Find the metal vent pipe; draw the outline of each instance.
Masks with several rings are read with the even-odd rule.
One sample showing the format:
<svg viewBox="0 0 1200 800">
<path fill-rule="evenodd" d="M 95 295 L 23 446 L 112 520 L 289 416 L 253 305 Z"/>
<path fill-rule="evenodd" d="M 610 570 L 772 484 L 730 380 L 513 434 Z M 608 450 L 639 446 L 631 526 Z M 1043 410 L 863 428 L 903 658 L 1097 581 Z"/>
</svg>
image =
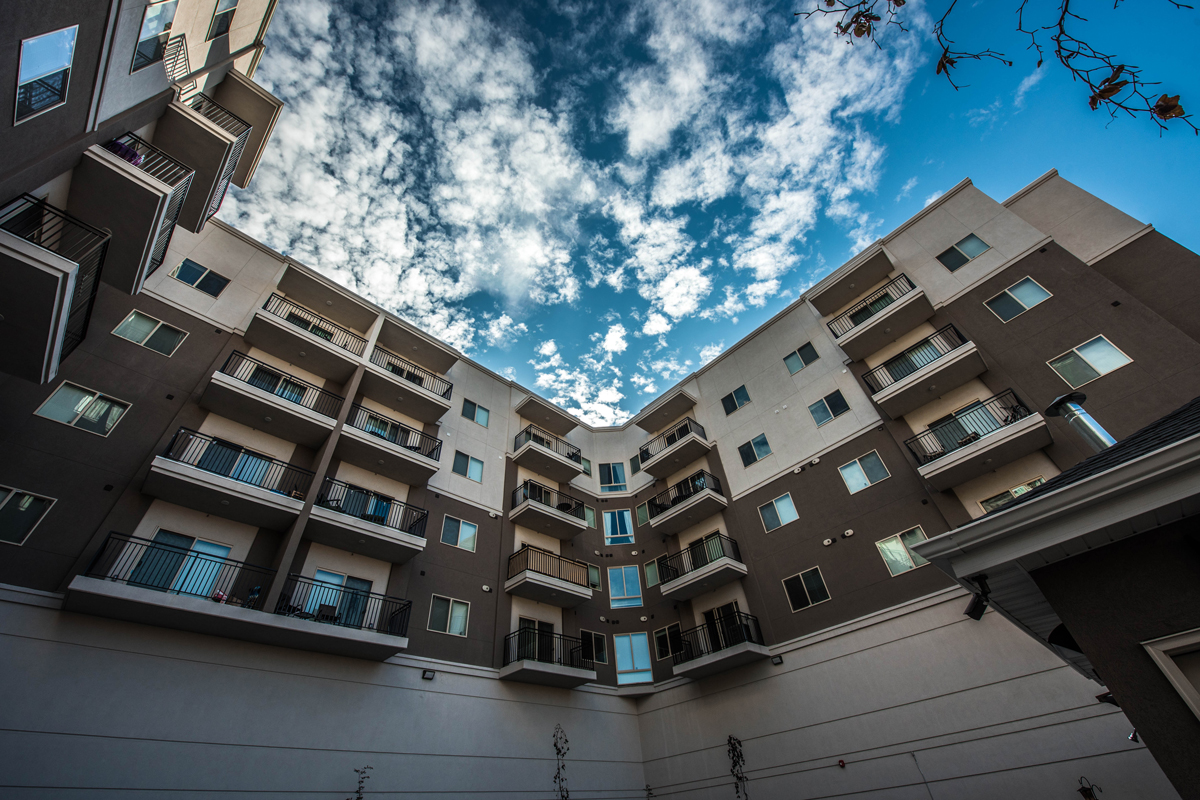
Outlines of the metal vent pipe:
<svg viewBox="0 0 1200 800">
<path fill-rule="evenodd" d="M 1056 398 L 1046 411 L 1047 416 L 1062 416 L 1078 434 L 1098 453 L 1116 444 L 1116 440 L 1081 406 L 1086 400 L 1086 395 L 1080 392 L 1073 392 Z"/>
</svg>

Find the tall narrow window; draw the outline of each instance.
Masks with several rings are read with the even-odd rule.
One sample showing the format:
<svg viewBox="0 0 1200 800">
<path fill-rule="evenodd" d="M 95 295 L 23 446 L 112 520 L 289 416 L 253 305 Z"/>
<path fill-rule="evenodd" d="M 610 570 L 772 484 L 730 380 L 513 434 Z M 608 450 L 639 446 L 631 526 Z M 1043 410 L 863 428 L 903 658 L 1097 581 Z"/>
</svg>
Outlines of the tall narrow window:
<svg viewBox="0 0 1200 800">
<path fill-rule="evenodd" d="M 590 477 L 592 474 L 592 465 L 589 459 L 581 457 L 581 465 L 583 469 L 584 474 Z"/>
<path fill-rule="evenodd" d="M 430 610 L 428 626 L 428 630 L 459 636 L 467 636 L 470 603 L 437 595 L 433 595 Z"/>
<path fill-rule="evenodd" d="M 638 571 L 638 567 L 634 565 L 608 568 L 608 578 L 611 608 L 638 607 L 642 606 L 642 597 Z"/>
<path fill-rule="evenodd" d="M 35 413 L 39 416 L 66 424 L 102 436 L 107 436 L 120 420 L 128 408 L 129 404 L 70 383 L 63 383 L 42 405 Z"/>
<path fill-rule="evenodd" d="M 825 584 L 819 568 L 815 567 L 783 580 L 783 584 L 792 612 L 802 610 L 816 604 L 829 600 L 830 596 Z"/>
<path fill-rule="evenodd" d="M 162 0 L 162 2 L 153 2 L 146 6 L 143 14 L 141 27 L 130 70 L 133 73 L 162 60 L 176 11 L 177 0 Z"/>
<path fill-rule="evenodd" d="M 907 531 L 880 541 L 876 543 L 880 553 L 892 576 L 898 575 L 928 563 L 925 559 L 911 550 L 911 546 L 927 538 L 919 526 Z"/>
<path fill-rule="evenodd" d="M 471 420 L 484 427 L 488 427 L 489 418 L 490 414 L 489 410 L 469 400 L 464 399 L 461 415 L 466 418 Z"/>
<path fill-rule="evenodd" d="M 23 40 L 21 44 L 16 103 L 14 124 L 61 105 L 66 101 L 78 29 L 78 25 Z"/>
<path fill-rule="evenodd" d="M 671 624 L 654 632 L 656 655 L 659 660 L 671 658 L 673 654 L 683 652 L 683 643 L 679 622 Z"/>
<path fill-rule="evenodd" d="M 114 329 L 113 334 L 169 357 L 187 336 L 185 332 L 135 310 L 130 313 L 121 324 Z"/>
<path fill-rule="evenodd" d="M 630 474 L 633 475 L 641 472 L 641 464 L 639 456 L 634 456 L 629 459 L 630 469 Z"/>
<path fill-rule="evenodd" d="M 597 528 L 596 511 L 593 507 L 584 505 L 585 516 L 585 520 L 589 528 Z"/>
<path fill-rule="evenodd" d="M 637 506 L 635 510 L 638 525 L 645 525 L 649 523 L 648 506 L 648 501 Z"/>
<path fill-rule="evenodd" d="M 985 302 L 985 305 L 1005 323 L 1051 297 L 1050 293 L 1030 278 L 1027 277 Z"/>
<path fill-rule="evenodd" d="M 589 587 L 595 590 L 602 590 L 602 573 L 599 566 L 588 564 Z"/>
<path fill-rule="evenodd" d="M 811 342 L 805 344 L 783 358 L 783 359 L 791 374 L 795 374 L 820 358 Z"/>
<path fill-rule="evenodd" d="M 770 446 L 764 434 L 760 434 L 750 441 L 737 447 L 745 468 L 766 457 L 772 453 Z"/>
<path fill-rule="evenodd" d="M 18 490 L 0 486 L 0 542 L 4 542 L 19 545 L 23 544 L 33 530 L 49 510 L 55 501 L 49 498 L 42 497 Z"/>
<path fill-rule="evenodd" d="M 949 271 L 953 272 L 960 268 L 971 260 L 989 250 L 990 246 L 974 234 L 969 235 L 936 257 Z"/>
<path fill-rule="evenodd" d="M 809 406 L 809 411 L 818 427 L 847 412 L 849 408 L 840 391 L 836 390 L 815 403 Z"/>
<path fill-rule="evenodd" d="M 597 663 L 608 664 L 605 634 L 584 630 L 580 630 L 581 644 L 581 655 L 586 660 L 591 660 Z"/>
<path fill-rule="evenodd" d="M 465 477 L 476 482 L 482 482 L 483 468 L 483 461 L 456 450 L 452 467 L 452 472 Z"/>
<path fill-rule="evenodd" d="M 613 511 L 604 511 L 605 545 L 634 544 L 634 536 L 631 513 L 626 509 Z"/>
<path fill-rule="evenodd" d="M 228 279 L 188 259 L 184 259 L 181 263 L 171 271 L 170 276 L 199 290 L 214 297 L 218 297 L 229 283 Z M 309 328 L 308 320 L 304 320 L 300 327 Z"/>
<path fill-rule="evenodd" d="M 721 402 L 727 416 L 751 401 L 745 386 L 742 385 L 729 394 L 722 398 Z"/>
<path fill-rule="evenodd" d="M 760 507 L 759 508 L 760 517 L 768 533 L 799 518 L 789 492 Z"/>
<path fill-rule="evenodd" d="M 1132 360 L 1113 345 L 1103 336 L 1099 336 L 1048 362 L 1052 369 L 1073 388 L 1078 388 L 1132 362 Z"/>
<path fill-rule="evenodd" d="M 470 551 L 475 553 L 477 533 L 477 525 L 446 515 L 444 519 L 441 541 L 446 544 Z"/>
<path fill-rule="evenodd" d="M 239 0 L 218 0 L 214 12 L 207 37 L 210 41 L 229 32 Z"/>
<path fill-rule="evenodd" d="M 600 463 L 599 468 L 601 492 L 610 492 L 625 491 L 627 487 L 624 464 L 619 462 L 612 463 Z"/>
<path fill-rule="evenodd" d="M 619 685 L 653 682 L 648 634 L 644 632 L 614 635 L 614 649 L 616 653 L 617 679 Z"/>
<path fill-rule="evenodd" d="M 840 473 L 850 493 L 853 494 L 889 477 L 890 474 L 875 450 L 839 468 Z"/>
</svg>

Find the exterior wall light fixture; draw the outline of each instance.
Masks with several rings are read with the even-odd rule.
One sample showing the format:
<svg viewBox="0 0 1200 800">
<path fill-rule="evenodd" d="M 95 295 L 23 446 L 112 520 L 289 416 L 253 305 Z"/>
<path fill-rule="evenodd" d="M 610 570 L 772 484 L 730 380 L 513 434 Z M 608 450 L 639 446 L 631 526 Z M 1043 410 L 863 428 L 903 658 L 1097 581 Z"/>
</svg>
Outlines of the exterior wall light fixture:
<svg viewBox="0 0 1200 800">
<path fill-rule="evenodd" d="M 431 680 L 435 679 L 436 671 L 427 669 L 422 671 L 422 680 Z"/>
<path fill-rule="evenodd" d="M 986 581 L 987 576 L 982 574 L 974 577 L 973 580 L 980 590 L 974 594 L 964 614 L 977 621 L 981 619 L 988 606 L 990 590 Z"/>
</svg>

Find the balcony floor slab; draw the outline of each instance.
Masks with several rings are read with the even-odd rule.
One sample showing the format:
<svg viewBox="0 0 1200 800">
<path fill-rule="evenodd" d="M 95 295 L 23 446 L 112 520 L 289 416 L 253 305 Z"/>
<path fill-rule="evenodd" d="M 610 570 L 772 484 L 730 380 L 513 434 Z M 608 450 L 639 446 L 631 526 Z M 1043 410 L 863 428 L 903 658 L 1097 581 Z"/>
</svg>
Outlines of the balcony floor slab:
<svg viewBox="0 0 1200 800">
<path fill-rule="evenodd" d="M 221 372 L 215 372 L 205 390 L 199 405 L 224 417 L 280 438 L 315 448 L 329 436 L 336 421 L 310 409 Z"/>
<path fill-rule="evenodd" d="M 304 538 L 346 551 L 393 563 L 405 563 L 424 550 L 426 543 L 425 538 L 323 507 L 314 505 L 305 529 Z"/>
<path fill-rule="evenodd" d="M 873 400 L 893 419 L 898 419 L 922 406 L 977 377 L 988 369 L 974 342 L 967 342 L 949 353 L 886 387 L 873 395 Z"/>
<path fill-rule="evenodd" d="M 286 530 L 302 510 L 303 500 L 239 481 L 158 455 L 152 462 L 150 471 L 143 486 L 145 493 L 172 503 L 243 523 L 273 530 Z"/>
<path fill-rule="evenodd" d="M 934 310 L 923 290 L 917 289 L 908 292 L 879 312 L 835 340 L 850 360 L 858 361 L 877 351 L 910 331 L 933 316 Z"/>
<path fill-rule="evenodd" d="M 733 669 L 769 657 L 769 650 L 766 646 L 748 642 L 743 642 L 731 647 L 673 666 L 673 674 L 678 677 L 685 677 L 696 679 Z"/>
<path fill-rule="evenodd" d="M 514 462 L 538 475 L 558 483 L 566 483 L 583 474 L 582 464 L 532 441 L 522 445 L 512 456 Z"/>
<path fill-rule="evenodd" d="M 361 361 L 360 357 L 349 351 L 332 344 L 302 328 L 260 308 L 251 319 L 244 336 L 246 342 L 264 351 L 283 359 L 289 363 L 298 365 L 307 371 L 344 384 Z"/>
<path fill-rule="evenodd" d="M 746 565 L 730 557 L 725 556 L 670 581 L 665 582 L 660 585 L 662 595 L 673 600 L 688 600 L 719 587 L 744 577 L 748 571 Z"/>
<path fill-rule="evenodd" d="M 551 686 L 569 689 L 598 680 L 595 671 L 526 659 L 514 662 L 502 668 L 499 673 L 499 679 Z"/>
<path fill-rule="evenodd" d="M 561 608 L 573 608 L 592 598 L 592 588 L 580 586 L 564 580 L 528 570 L 523 570 L 506 581 L 504 588 L 507 593 Z"/>
<path fill-rule="evenodd" d="M 572 539 L 587 528 L 586 521 L 547 505 L 529 500 L 525 500 L 509 512 L 509 518 L 512 522 L 564 541 Z"/>
<path fill-rule="evenodd" d="M 668 510 L 650 519 L 650 524 L 654 530 L 666 534 L 676 534 L 723 510 L 727 505 L 727 499 L 711 489 L 705 489 L 676 504 Z"/>
<path fill-rule="evenodd" d="M 696 433 L 692 432 L 685 437 L 642 464 L 642 471 L 659 479 L 667 478 L 671 475 L 684 469 L 693 462 L 709 453 L 712 445 Z"/>
<path fill-rule="evenodd" d="M 1012 424 L 996 430 L 972 443 L 958 449 L 919 468 L 919 473 L 932 487 L 940 491 L 948 490 L 1052 444 L 1052 437 L 1043 416 L 1037 412 Z"/>
<path fill-rule="evenodd" d="M 416 451 L 348 425 L 343 427 L 335 449 L 335 457 L 339 459 L 411 486 L 424 486 L 439 469 L 439 462 L 425 456 Z"/>
<path fill-rule="evenodd" d="M 360 389 L 363 395 L 372 399 L 411 418 L 427 423 L 436 423 L 450 410 L 451 401 L 407 380 L 371 362 L 364 372 Z"/>
</svg>

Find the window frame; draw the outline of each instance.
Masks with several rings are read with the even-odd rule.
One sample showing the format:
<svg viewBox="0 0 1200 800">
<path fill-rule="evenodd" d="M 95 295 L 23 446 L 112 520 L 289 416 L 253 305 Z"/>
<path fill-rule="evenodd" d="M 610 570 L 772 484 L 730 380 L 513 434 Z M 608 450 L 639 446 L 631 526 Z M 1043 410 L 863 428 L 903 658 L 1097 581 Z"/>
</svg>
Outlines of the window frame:
<svg viewBox="0 0 1200 800">
<path fill-rule="evenodd" d="M 591 477 L 592 475 L 592 465 L 590 459 L 581 456 L 581 464 L 583 472 L 586 476 Z"/>
<path fill-rule="evenodd" d="M 851 408 L 839 389 L 835 390 L 821 397 L 817 402 L 808 405 L 808 409 L 811 417 L 818 428 L 830 423 L 851 410 Z M 828 400 L 833 394 L 837 394 L 842 397 L 842 401 L 846 406 L 847 409 L 835 415 L 830 408 Z M 815 415 L 812 414 L 812 407 L 816 405 L 818 401 L 821 403 L 825 406 L 826 412 L 830 414 L 830 418 L 822 422 L 818 422 Z"/>
<path fill-rule="evenodd" d="M 220 297 L 231 282 L 231 280 L 223 275 L 188 258 L 183 258 L 167 275 L 179 282 L 205 294 L 215 299 Z M 220 291 L 216 294 L 212 294 L 206 290 L 199 288 L 199 285 L 210 273 L 225 281 Z M 190 264 L 205 271 L 199 276 L 194 284 L 188 282 L 177 275 L 184 264 Z"/>
<path fill-rule="evenodd" d="M 593 662 L 599 664 L 609 664 L 608 656 L 606 635 L 603 633 L 580 628 L 580 635 L 581 643 L 588 636 L 592 637 L 593 658 Z M 604 652 L 604 659 L 594 657 L 596 653 L 595 642 L 595 638 L 599 638 L 604 644 L 602 648 Z"/>
<path fill-rule="evenodd" d="M 745 384 L 742 384 L 727 395 L 721 398 L 722 406 L 726 416 L 729 416 L 752 402 Z M 726 398 L 731 398 L 735 407 L 732 411 L 726 407 L 725 402 Z M 745 402 L 738 402 L 737 393 L 740 390 L 745 394 L 746 398 Z"/>
<path fill-rule="evenodd" d="M 783 357 L 783 360 L 787 369 L 792 376 L 798 374 L 817 360 L 820 360 L 821 356 L 810 340 Z M 811 361 L 806 361 L 800 351 L 805 347 L 811 348 L 815 356 Z M 794 371 L 788 363 L 788 359 L 793 357 L 794 355 L 801 364 L 800 368 Z"/>
<path fill-rule="evenodd" d="M 483 480 L 484 463 L 481 459 L 476 458 L 465 452 L 456 450 L 454 459 L 452 461 L 452 474 L 458 475 L 474 482 L 482 484 Z M 463 473 L 456 471 L 454 462 L 460 454 L 467 458 L 467 472 Z M 479 471 L 480 476 L 478 480 L 470 477 L 470 473 L 471 461 L 480 464 Z"/>
<path fill-rule="evenodd" d="M 951 245 L 936 256 L 935 257 L 943 267 L 947 269 L 949 273 L 954 273 L 976 259 L 993 249 L 993 246 L 988 243 L 972 231 L 955 243 Z M 970 256 L 958 246 L 972 237 L 985 245 L 985 249 L 973 257 Z M 950 252 L 952 249 L 964 257 L 966 261 L 957 267 L 952 268 L 945 264 L 940 258 Z"/>
<path fill-rule="evenodd" d="M 889 572 L 889 576 L 894 578 L 914 571 L 929 564 L 929 560 L 921 559 L 926 563 L 918 564 L 912 559 L 914 555 L 908 545 L 903 541 L 902 536 L 913 531 L 920 531 L 923 541 L 929 540 L 921 525 L 916 525 L 884 538 L 875 542 L 877 550 L 884 565 Z M 883 551 L 880 544 L 896 539 L 903 547 L 911 565 L 908 569 L 893 573 L 888 561 L 883 555 Z"/>
<path fill-rule="evenodd" d="M 623 546 L 636 544 L 636 533 L 632 514 L 630 509 L 615 509 L 613 510 L 604 510 L 602 513 L 604 521 L 603 533 L 606 547 Z M 618 537 L 610 537 L 607 519 L 609 514 L 617 515 L 623 513 L 629 516 L 629 541 L 610 541 Z"/>
<path fill-rule="evenodd" d="M 165 34 L 170 40 L 170 33 L 174 20 L 175 14 L 178 10 L 178 0 L 151 0 L 145 7 L 139 27 L 138 36 L 131 59 L 129 75 L 133 75 L 164 61 L 166 40 L 163 44 L 163 51 L 157 58 L 138 65 L 138 58 L 142 43 L 154 39 L 158 39 Z M 142 33 L 146 24 L 146 17 L 155 6 L 160 6 L 174 2 L 175 8 L 171 16 L 171 20 L 164 25 L 162 33 L 150 37 L 142 38 Z"/>
<path fill-rule="evenodd" d="M 838 470 L 848 491 L 852 495 L 865 490 L 892 477 L 888 468 L 876 448 L 839 467 Z M 875 481 L 871 481 L 862 465 L 861 460 L 874 453 L 886 473 L 886 476 Z M 856 490 L 850 489 L 850 485 L 846 480 L 845 476 L 842 470 L 852 464 L 857 465 L 863 476 L 867 481 L 866 485 Z"/>
<path fill-rule="evenodd" d="M 28 540 L 32 534 L 50 512 L 57 502 L 57 498 L 53 498 L 7 485 L 0 485 L 0 508 L 0 512 L 18 493 L 39 499 L 50 501 L 42 513 L 19 541 L 12 541 L 5 539 L 0 539 L 0 543 L 15 546 L 23 546 Z"/>
<path fill-rule="evenodd" d="M 597 529 L 596 508 L 584 504 L 585 514 L 585 521 L 589 528 Z"/>
<path fill-rule="evenodd" d="M 599 464 L 599 468 L 600 475 L 597 476 L 600 483 L 600 489 L 601 493 L 606 493 L 623 492 L 628 491 L 628 479 L 624 476 L 625 462 L 605 462 Z M 609 467 L 609 477 L 613 478 L 614 467 L 619 467 L 624 479 L 620 482 L 611 482 L 606 485 L 603 481 L 603 471 L 605 467 Z"/>
<path fill-rule="evenodd" d="M 634 631 L 626 633 L 613 634 L 614 643 L 613 651 L 617 674 L 617 686 L 653 683 L 653 655 L 650 650 L 650 635 L 645 631 Z M 629 639 L 632 664 L 633 669 L 621 671 L 617 657 L 617 647 L 616 640 L 620 637 L 625 637 Z M 636 669 L 636 656 L 633 645 L 634 638 L 641 636 L 646 645 L 646 654 L 649 666 L 645 669 Z M 649 679 L 622 682 L 620 677 L 624 674 L 634 674 L 636 673 L 649 673 Z"/>
<path fill-rule="evenodd" d="M 799 520 L 799 513 L 795 506 L 794 498 L 791 497 L 791 492 L 789 491 L 757 507 L 759 518 L 764 527 L 764 531 L 769 534 Z M 796 518 L 787 522 L 783 522 L 778 526 L 774 528 L 767 528 L 765 519 L 762 514 L 762 509 L 768 506 L 772 506 L 784 497 L 787 497 L 792 506 L 793 513 L 796 513 Z M 776 507 L 776 517 L 780 516 Z"/>
<path fill-rule="evenodd" d="M 626 608 L 639 608 L 644 607 L 644 596 L 640 572 L 637 564 L 607 567 L 608 577 L 610 609 L 614 610 Z M 638 595 L 621 594 L 617 596 L 611 575 L 612 570 L 621 570 L 623 574 L 621 583 L 624 591 L 628 590 L 628 583 L 625 570 L 632 570 L 627 574 L 632 574 L 637 582 Z M 637 603 L 624 603 L 620 605 L 615 605 L 619 601 L 636 599 Z"/>
<path fill-rule="evenodd" d="M 772 455 L 773 451 L 771 448 L 764 432 L 754 437 L 749 441 L 738 446 L 737 450 L 742 461 L 743 468 L 746 469 Z M 759 455 L 757 447 L 754 442 L 761 439 L 766 448 L 767 452 L 763 455 Z M 753 460 L 747 462 L 745 453 L 742 449 L 748 447 L 754 456 Z"/>
<path fill-rule="evenodd" d="M 656 661 L 668 660 L 672 658 L 676 651 L 672 648 L 672 644 L 670 638 L 670 629 L 674 627 L 679 629 L 679 638 L 681 646 L 682 644 L 682 625 L 678 622 L 674 622 L 653 631 L 651 638 L 654 644 L 653 653 Z M 658 639 L 659 633 L 664 633 L 667 637 L 667 655 L 663 656 L 659 654 Z M 682 645 L 678 652 L 683 652 Z"/>
<path fill-rule="evenodd" d="M 238 0 L 233 0 L 233 7 L 223 11 L 219 11 L 222 0 L 217 0 L 214 9 L 205 42 L 210 42 L 222 36 L 227 36 L 232 28 L 232 23 L 237 10 Z M 214 33 L 218 22 L 218 18 L 229 15 L 229 22 L 225 29 L 219 33 Z"/>
<path fill-rule="evenodd" d="M 17 87 L 14 97 L 14 127 L 49 112 L 66 105 L 68 101 L 71 77 L 74 71 L 73 66 L 74 57 L 78 45 L 79 25 L 75 24 L 22 39 L 19 44 L 18 67 L 16 74 Z M 31 78 L 25 82 L 21 82 L 21 70 L 24 62 L 25 48 L 26 44 L 41 38 L 61 33 L 69 30 L 74 31 L 71 47 L 71 55 L 70 62 L 65 70 L 58 70 Z M 19 100 L 22 87 L 28 84 L 59 73 L 64 71 L 67 73 L 61 97 L 59 101 L 30 113 L 24 117 L 20 117 L 20 104 Z"/>
<path fill-rule="evenodd" d="M 641 464 L 639 455 L 635 455 L 629 459 L 630 475 L 635 475 L 641 472 Z"/>
<path fill-rule="evenodd" d="M 1044 476 L 1039 475 L 1028 480 L 1010 487 L 1002 492 L 993 495 L 989 497 L 976 500 L 976 503 L 985 515 L 996 509 L 989 510 L 984 506 L 985 501 L 992 500 L 1004 494 L 1010 494 L 1010 501 L 1022 495 L 1012 495 L 1012 491 L 1017 488 L 1028 487 L 1028 491 L 1045 482 Z M 1029 486 L 1035 482 L 1038 482 L 1033 486 Z M 999 508 L 1003 507 L 1003 505 L 996 507 Z M 1023 491 L 1021 494 L 1027 493 Z"/>
<path fill-rule="evenodd" d="M 997 293 L 983 302 L 986 308 L 1000 320 L 1002 324 L 1006 324 L 1034 308 L 1054 297 L 1052 293 L 1041 284 L 1030 276 L 1026 276 Z M 1047 297 L 1032 306 L 1026 306 L 1014 295 L 1009 290 L 1026 281 L 1032 282 L 1048 295 Z M 991 307 L 990 303 L 1005 293 L 1023 308 L 1021 312 L 1006 320 Z"/>
<path fill-rule="evenodd" d="M 791 613 L 798 613 L 832 600 L 832 593 L 828 590 L 828 585 L 818 564 L 809 568 L 785 577 L 780 581 Z M 825 590 L 827 597 L 823 600 L 813 603 L 807 587 L 804 583 L 803 575 L 816 571 Z M 796 577 L 800 578 L 800 583 L 805 592 L 806 597 L 810 602 L 806 605 L 798 609 L 793 607 L 791 597 L 788 592 L 786 586 L 786 581 Z"/>
<path fill-rule="evenodd" d="M 131 309 L 129 314 L 112 330 L 111 334 L 164 357 L 171 358 L 191 333 L 178 328 L 150 315 L 135 309 Z M 141 343 L 117 332 L 134 314 L 138 314 L 157 323 Z M 169 354 L 149 347 L 145 344 L 164 326 L 184 334 Z"/>
<path fill-rule="evenodd" d="M 448 514 L 443 514 L 443 525 L 439 537 L 439 543 L 472 553 L 477 551 L 479 527 L 477 524 Z M 444 540 L 447 520 L 453 520 L 459 523 L 459 528 L 458 543 L 451 543 Z M 475 530 L 473 540 L 475 546 L 471 548 L 466 548 L 461 545 L 462 525 L 471 525 Z"/>
<path fill-rule="evenodd" d="M 649 525 L 648 504 L 649 501 L 645 501 L 635 507 L 635 517 L 637 525 Z"/>
<path fill-rule="evenodd" d="M 427 621 L 427 630 L 433 632 L 456 637 L 457 638 L 468 638 L 469 634 L 469 620 L 471 603 L 448 596 L 435 593 L 431 593 L 431 599 Z M 450 604 L 447 616 L 447 630 L 443 631 L 431 628 L 432 616 L 432 611 L 434 606 L 433 599 L 438 598 L 448 600 Z M 453 617 L 453 613 L 454 603 L 459 603 L 467 606 L 467 614 L 464 626 L 464 633 L 461 634 L 449 632 L 450 621 Z"/>
<path fill-rule="evenodd" d="M 582 562 L 588 565 L 588 575 L 589 587 L 595 591 L 603 592 L 603 569 L 598 565 L 592 564 L 588 562 Z M 592 571 L 596 570 L 596 579 L 594 583 L 592 581 Z"/>
<path fill-rule="evenodd" d="M 1074 390 L 1078 389 L 1115 372 L 1122 368 L 1136 362 L 1135 360 L 1114 344 L 1104 334 L 1099 334 L 1064 352 L 1050 359 L 1046 363 L 1061 380 Z M 1128 361 L 1106 372 L 1101 372 L 1079 352 L 1079 349 L 1098 340 L 1102 339 Z M 1053 366 L 1054 362 L 1072 353 L 1099 374 L 1096 377 L 1077 385 L 1073 384 Z"/>
<path fill-rule="evenodd" d="M 645 578 L 645 588 L 649 588 L 662 584 L 661 577 L 658 569 L 660 556 L 643 563 L 642 568 Z M 652 564 L 654 568 L 654 582 L 651 583 L 649 568 Z"/>
<path fill-rule="evenodd" d="M 467 398 L 463 398 L 463 404 L 461 412 L 461 416 L 485 428 L 489 427 L 488 422 L 490 422 L 490 410 Z M 474 415 L 469 416 L 466 412 L 468 403 L 475 408 Z M 486 422 L 479 422 L 478 414 L 481 409 L 484 413 Z"/>
<path fill-rule="evenodd" d="M 34 411 L 34 415 L 51 422 L 68 426 L 74 429 L 104 438 L 108 438 L 116 428 L 126 417 L 133 407 L 131 403 L 64 379 L 46 398 Z M 41 410 L 67 385 L 92 394 L 92 398 L 82 411 L 77 412 L 72 421 L 66 422 L 41 414 Z M 101 433 L 76 426 L 76 424 L 94 401 L 99 398 L 103 398 L 124 406 L 124 410 L 119 418 L 107 432 Z"/>
</svg>

